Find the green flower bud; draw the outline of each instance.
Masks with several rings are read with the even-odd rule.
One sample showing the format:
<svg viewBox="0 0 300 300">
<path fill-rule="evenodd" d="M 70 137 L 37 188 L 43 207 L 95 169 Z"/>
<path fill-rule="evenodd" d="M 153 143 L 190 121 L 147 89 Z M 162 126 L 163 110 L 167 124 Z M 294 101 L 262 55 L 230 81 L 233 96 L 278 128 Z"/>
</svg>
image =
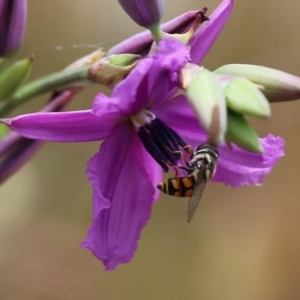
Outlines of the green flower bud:
<svg viewBox="0 0 300 300">
<path fill-rule="evenodd" d="M 115 66 L 118 67 L 125 67 L 130 66 L 134 64 L 135 65 L 137 61 L 140 57 L 139 55 L 131 54 L 121 54 L 117 55 L 111 55 L 109 61 L 110 64 Z"/>
<path fill-rule="evenodd" d="M 228 110 L 228 116 L 226 136 L 226 141 L 230 143 L 231 142 L 248 151 L 260 153 L 263 153 L 263 148 L 261 144 L 258 136 L 255 131 L 247 121 L 243 115 L 230 110 Z"/>
<path fill-rule="evenodd" d="M 112 55 L 109 57 L 103 59 L 89 68 L 88 79 L 92 81 L 106 86 L 112 88 L 124 78 L 136 65 L 137 61 L 140 57 L 139 55 L 129 54 L 121 54 L 119 55 Z"/>
<path fill-rule="evenodd" d="M 103 52 L 101 48 L 94 51 L 83 57 L 82 57 L 66 67 L 64 70 L 65 71 L 69 71 L 87 66 L 92 66 L 105 56 L 105 52 Z"/>
<path fill-rule="evenodd" d="M 244 78 L 234 78 L 227 83 L 225 88 L 225 92 L 227 107 L 239 113 L 249 115 L 260 118 L 265 118 L 270 117 L 271 113 L 270 106 L 268 101 L 264 95 L 258 88 L 255 84 L 248 80 Z"/>
<path fill-rule="evenodd" d="M 7 68 L 1 73 L 0 74 L 0 101 L 2 101 L 8 98 L 13 95 L 18 88 L 25 82 L 29 75 L 31 71 L 33 59 L 33 57 L 29 57 L 31 58 L 28 58 L 17 61 Z"/>
<path fill-rule="evenodd" d="M 10 131 L 8 126 L 7 126 L 4 124 L 0 124 L 0 139 L 1 139 L 5 136 L 6 136 L 9 131 Z"/>
<path fill-rule="evenodd" d="M 234 76 L 243 77 L 251 81 L 256 84 L 261 86 L 263 94 L 266 96 L 269 102 L 288 101 L 292 100 L 296 100 L 300 98 L 300 78 L 282 71 L 266 67 L 253 65 L 243 64 L 230 64 L 221 67 L 213 72 L 220 74 L 226 74 Z"/>
<path fill-rule="evenodd" d="M 205 69 L 203 69 L 196 74 L 190 82 L 187 88 L 187 97 L 197 116 L 200 122 L 208 134 L 208 142 L 212 145 L 218 144 L 223 142 L 227 124 L 227 115 L 225 98 L 221 84 L 217 77 L 212 73 Z"/>
</svg>

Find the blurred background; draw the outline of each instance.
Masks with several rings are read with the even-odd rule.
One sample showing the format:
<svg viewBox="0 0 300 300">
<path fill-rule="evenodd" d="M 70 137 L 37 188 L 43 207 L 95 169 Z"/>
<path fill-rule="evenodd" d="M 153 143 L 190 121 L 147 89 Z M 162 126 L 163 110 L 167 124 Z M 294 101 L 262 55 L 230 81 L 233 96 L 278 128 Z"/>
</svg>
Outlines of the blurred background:
<svg viewBox="0 0 300 300">
<path fill-rule="evenodd" d="M 47 143 L 25 167 L 1 187 L 0 198 L 0 299 L 27 300 L 73 300 L 86 299 L 121 300 L 183 299 L 224 300 L 262 300 L 300 299 L 300 205 L 299 152 L 300 102 L 272 104 L 273 118 L 267 122 L 251 121 L 262 137 L 270 132 L 284 138 L 286 142 L 286 156 L 281 159 L 261 187 L 232 188 L 213 183 L 207 187 L 192 223 L 186 224 L 187 199 L 164 197 L 153 207 L 152 217 L 142 234 L 138 250 L 132 262 L 118 266 L 114 272 L 104 272 L 103 266 L 90 252 L 79 247 L 90 225 L 92 191 L 85 174 L 86 162 L 98 149 L 100 143 L 65 144 Z M 35 64 L 31 79 L 62 69 L 71 62 L 101 46 L 106 49 L 140 30 L 119 7 L 117 1 L 85 0 L 29 0 L 28 24 L 23 56 L 35 53 Z M 286 0 L 284 4 L 273 0 L 236 0 L 234 12 L 224 31 L 203 63 L 208 68 L 212 70 L 227 63 L 249 63 L 273 67 L 300 76 L 300 0 Z M 219 0 L 198 1 L 194 0 L 177 1 L 165 0 L 165 21 L 187 11 L 209 6 L 209 14 L 218 5 Z M 89 108 L 94 96 L 101 88 L 95 85 L 78 96 L 68 108 L 73 110 Z M 23 107 L 15 113 L 38 111 L 48 97 L 44 96 L 33 100 L 31 105 Z"/>
</svg>

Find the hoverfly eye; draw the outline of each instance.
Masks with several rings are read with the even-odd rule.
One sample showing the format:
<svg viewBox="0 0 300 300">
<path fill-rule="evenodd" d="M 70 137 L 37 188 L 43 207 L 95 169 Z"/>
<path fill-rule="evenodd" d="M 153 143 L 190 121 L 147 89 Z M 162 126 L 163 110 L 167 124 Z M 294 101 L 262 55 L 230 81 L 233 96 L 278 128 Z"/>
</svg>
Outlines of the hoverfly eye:
<svg viewBox="0 0 300 300">
<path fill-rule="evenodd" d="M 203 144 L 199 145 L 196 149 L 194 153 L 195 155 L 198 151 L 203 150 L 205 150 L 210 152 L 214 154 L 217 158 L 219 155 L 219 154 L 216 148 L 215 148 L 208 144 Z"/>
<path fill-rule="evenodd" d="M 211 149 L 215 149 L 213 148 L 208 144 L 202 144 L 198 146 L 195 151 L 196 152 L 202 149 L 208 148 Z"/>
<path fill-rule="evenodd" d="M 205 144 L 202 144 L 198 146 L 195 151 L 196 152 L 202 149 L 207 147 L 209 145 Z"/>
</svg>

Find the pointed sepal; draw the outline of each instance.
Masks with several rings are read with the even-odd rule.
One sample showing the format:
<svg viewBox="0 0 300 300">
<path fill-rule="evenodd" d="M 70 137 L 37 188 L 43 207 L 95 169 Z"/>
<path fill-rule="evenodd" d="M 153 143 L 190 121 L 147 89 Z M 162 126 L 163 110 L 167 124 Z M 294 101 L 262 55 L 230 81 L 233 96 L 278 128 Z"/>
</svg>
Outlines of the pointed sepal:
<svg viewBox="0 0 300 300">
<path fill-rule="evenodd" d="M 226 142 L 231 143 L 231 142 L 248 151 L 253 152 L 259 153 L 263 153 L 263 148 L 260 142 L 258 135 L 252 127 L 247 121 L 242 114 L 237 113 L 231 110 L 228 110 L 228 119 L 226 135 Z"/>
<path fill-rule="evenodd" d="M 120 54 L 118 55 L 112 55 L 101 60 L 89 68 L 88 78 L 94 82 L 104 85 L 110 88 L 112 88 L 122 80 L 135 66 L 137 62 L 140 57 L 139 55 L 129 54 Z"/>
<path fill-rule="evenodd" d="M 264 95 L 259 88 L 255 84 L 248 80 L 244 78 L 234 78 L 227 83 L 225 88 L 225 92 L 227 107 L 239 113 L 256 117 L 261 118 L 266 118 L 270 117 L 271 113 L 270 105 L 268 101 Z"/>
</svg>

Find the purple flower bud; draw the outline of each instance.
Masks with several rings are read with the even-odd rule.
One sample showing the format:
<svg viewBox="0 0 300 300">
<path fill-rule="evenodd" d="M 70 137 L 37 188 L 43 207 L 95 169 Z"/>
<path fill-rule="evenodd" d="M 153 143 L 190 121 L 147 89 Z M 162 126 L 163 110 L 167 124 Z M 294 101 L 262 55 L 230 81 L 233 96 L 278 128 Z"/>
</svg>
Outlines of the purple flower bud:
<svg viewBox="0 0 300 300">
<path fill-rule="evenodd" d="M 153 38 L 149 31 L 145 31 L 132 36 L 116 45 L 108 51 L 108 55 L 115 54 L 131 53 L 138 54 L 144 56 L 148 54 L 150 50 L 151 46 L 153 42 Z M 163 32 L 169 33 L 184 33 L 190 30 L 191 28 L 195 31 L 199 26 L 202 20 L 202 15 L 203 9 L 196 11 L 190 11 L 183 14 L 161 25 Z"/>
<path fill-rule="evenodd" d="M 21 48 L 23 41 L 25 29 L 27 13 L 27 0 L 1 0 L 0 3 L 0 57 L 3 57 L 18 51 Z"/>
<path fill-rule="evenodd" d="M 159 24 L 164 12 L 163 4 L 161 0 L 118 0 L 118 1 L 125 12 L 139 25 L 147 28 L 150 26 Z"/>
</svg>

